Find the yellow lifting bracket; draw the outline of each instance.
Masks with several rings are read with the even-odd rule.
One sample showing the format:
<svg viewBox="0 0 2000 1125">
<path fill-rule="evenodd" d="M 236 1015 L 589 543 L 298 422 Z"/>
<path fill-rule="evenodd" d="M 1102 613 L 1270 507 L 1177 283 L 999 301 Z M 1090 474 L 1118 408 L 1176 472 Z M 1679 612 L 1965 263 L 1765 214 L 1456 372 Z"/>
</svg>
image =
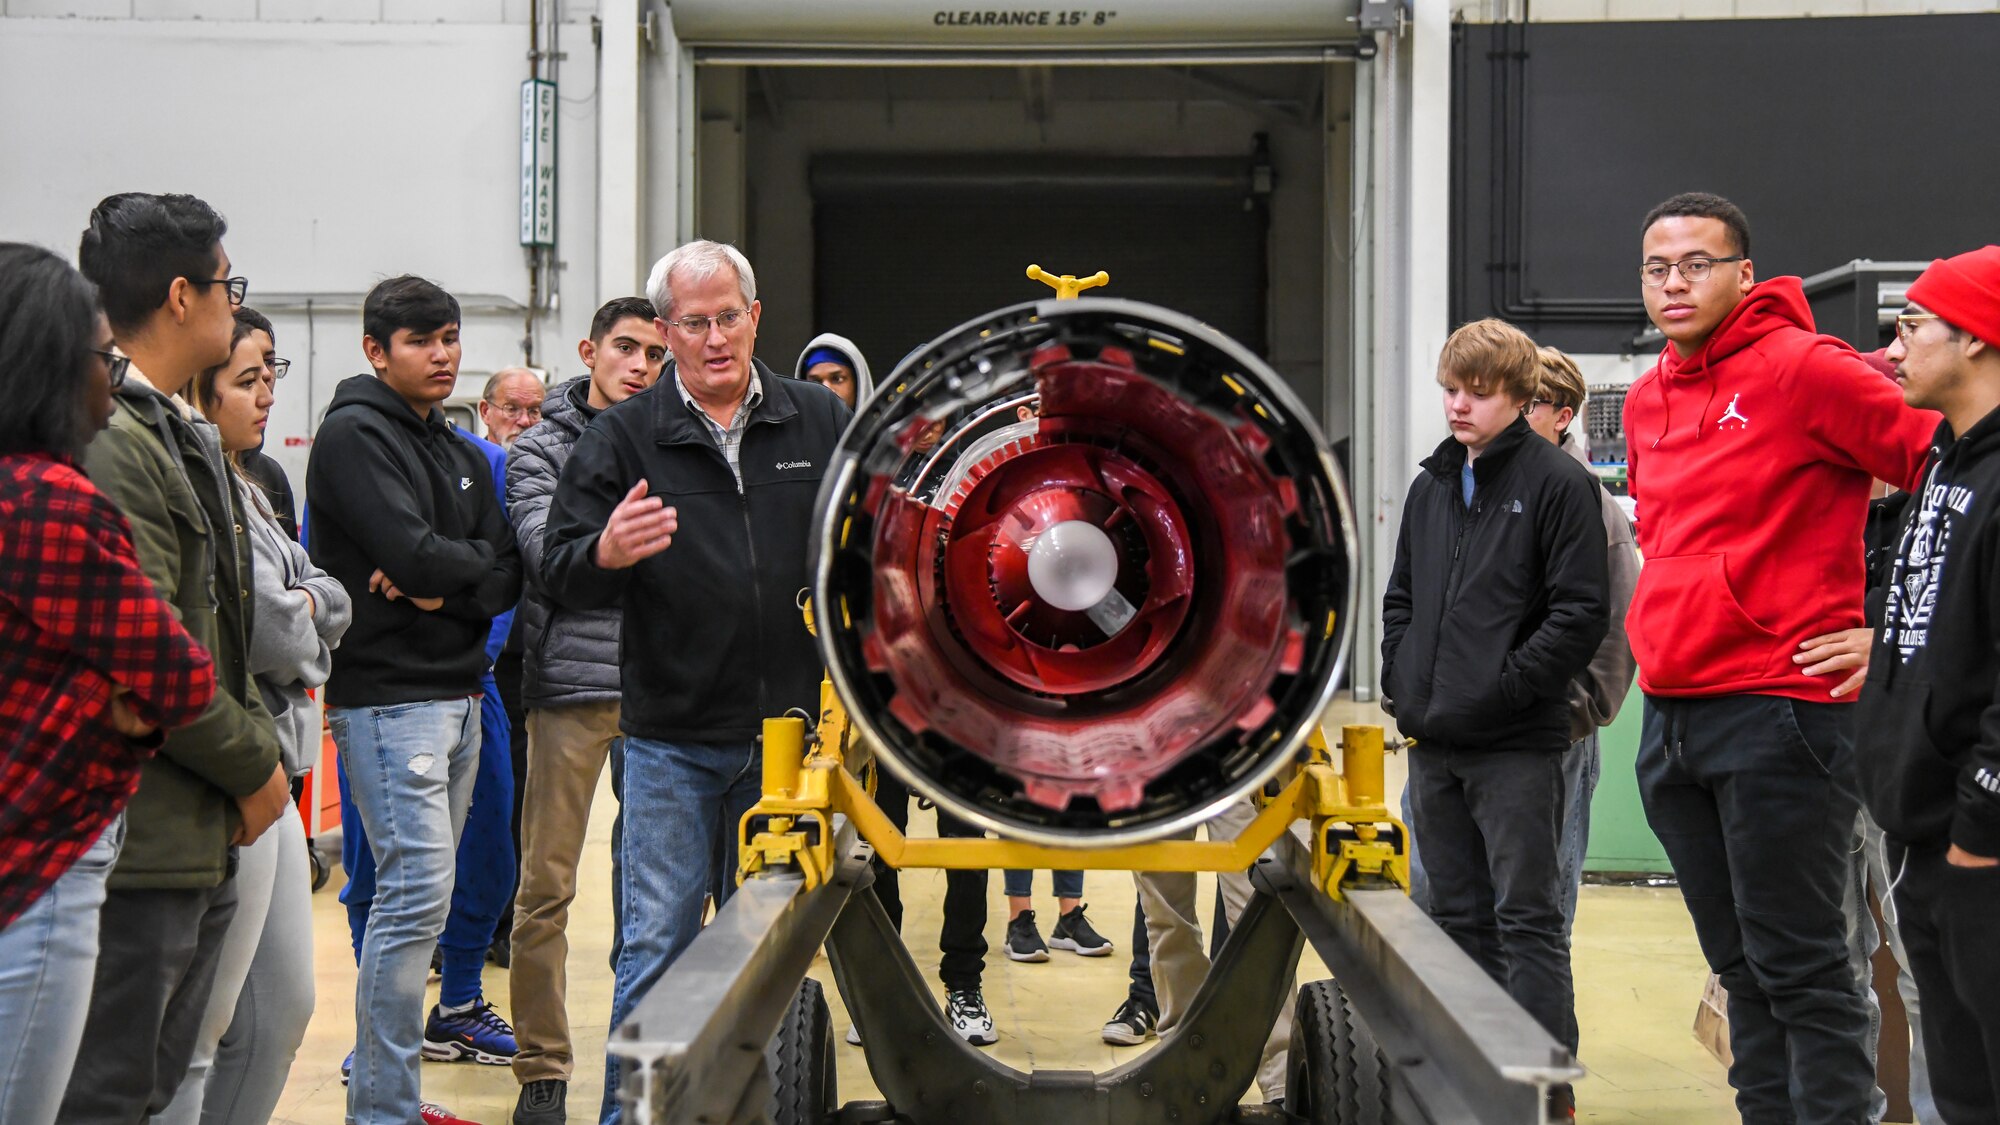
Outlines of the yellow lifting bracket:
<svg viewBox="0 0 2000 1125">
<path fill-rule="evenodd" d="M 1313 875 L 1328 895 L 1338 901 L 1347 886 L 1362 885 L 1409 887 L 1408 829 L 1388 813 L 1384 777 L 1384 731 L 1379 725 L 1348 725 L 1342 728 L 1340 787 L 1341 802 L 1312 810 Z M 1322 732 L 1315 731 L 1311 741 L 1312 755 L 1307 768 L 1325 761 L 1328 753 Z"/>
<path fill-rule="evenodd" d="M 1384 806 L 1381 727 L 1344 727 L 1340 768 L 1336 771 L 1322 733 L 1311 735 L 1307 760 L 1274 795 L 1260 799 L 1263 808 L 1236 839 L 1227 841 L 1166 840 L 1120 847 L 1073 849 L 986 838 L 910 838 L 897 829 L 873 799 L 872 787 L 849 771 L 847 714 L 830 684 L 823 682 L 820 729 L 808 740 L 803 718 L 766 719 L 763 739 L 764 797 L 739 824 L 739 881 L 771 868 L 795 868 L 811 888 L 822 884 L 834 868 L 832 829 L 835 814 L 845 815 L 891 867 L 975 870 L 992 868 L 1220 872 L 1245 870 L 1299 819 L 1311 826 L 1313 870 L 1320 886 L 1336 899 L 1351 882 L 1408 887 L 1407 833 Z"/>
<path fill-rule="evenodd" d="M 1029 280 L 1038 281 L 1048 285 L 1056 291 L 1056 300 L 1074 300 L 1082 291 L 1108 284 L 1110 277 L 1107 272 L 1101 271 L 1083 278 L 1067 274 L 1058 276 L 1050 273 L 1038 265 L 1032 264 L 1027 267 L 1026 276 Z"/>
</svg>

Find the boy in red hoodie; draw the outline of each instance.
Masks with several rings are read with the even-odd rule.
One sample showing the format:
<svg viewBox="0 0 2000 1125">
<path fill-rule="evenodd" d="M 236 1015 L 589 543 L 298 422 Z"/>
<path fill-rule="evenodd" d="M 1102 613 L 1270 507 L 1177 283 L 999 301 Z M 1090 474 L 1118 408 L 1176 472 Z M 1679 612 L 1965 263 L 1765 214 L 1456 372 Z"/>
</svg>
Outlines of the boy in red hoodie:
<svg viewBox="0 0 2000 1125">
<path fill-rule="evenodd" d="M 1627 622 L 1646 707 L 1637 771 L 1648 820 L 1668 853 L 1708 962 L 1729 992 L 1733 1084 L 1744 1121 L 1846 1124 L 1865 1120 L 1872 1082 L 1866 1008 L 1846 961 L 1843 888 L 1855 813 L 1852 694 L 1811 675 L 1833 655 L 1865 646 L 1861 537 L 1872 477 L 1909 489 L 1917 485 L 1937 418 L 1914 409 L 1846 343 L 1817 333 L 1798 277 L 1755 281 L 1746 218 L 1733 203 L 1713 195 L 1689 192 L 1655 206 L 1642 225 L 1642 291 L 1650 318 L 1669 341 L 1659 360 L 1628 392 L 1624 417 L 1643 568 Z"/>
</svg>

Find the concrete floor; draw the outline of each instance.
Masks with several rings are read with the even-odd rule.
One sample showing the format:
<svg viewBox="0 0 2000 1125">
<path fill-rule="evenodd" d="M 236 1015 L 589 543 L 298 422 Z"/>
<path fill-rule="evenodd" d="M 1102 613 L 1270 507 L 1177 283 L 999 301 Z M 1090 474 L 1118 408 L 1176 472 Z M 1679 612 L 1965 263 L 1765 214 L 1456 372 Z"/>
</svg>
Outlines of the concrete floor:
<svg viewBox="0 0 2000 1125">
<path fill-rule="evenodd" d="M 1689 1030 L 1706 972 L 1677 890 L 1588 886 L 1582 892 L 1573 950 L 1583 1057 L 1591 1075 L 1577 1087 L 1581 1121 L 1719 1123 L 1736 1121 L 1722 1068 L 1697 1044 Z M 1110 957 L 1087 959 L 1058 951 L 1047 964 L 1016 964 L 999 952 L 1007 910 L 997 875 L 991 879 L 988 936 L 996 949 L 989 957 L 984 993 L 1002 1037 L 991 1053 L 1014 1068 L 1106 1069 L 1130 1059 L 1140 1048 L 1113 1048 L 1100 1041 L 1098 1030 L 1124 998 L 1134 896 L 1130 876 L 1109 872 L 1089 874 L 1085 895 L 1094 925 L 1119 946 Z M 335 880 L 313 898 L 318 1006 L 276 1119 L 301 1125 L 339 1125 L 346 1102 L 337 1067 L 353 1043 L 354 966 Z M 569 1095 L 572 1122 L 592 1122 L 602 1083 L 601 1063 L 610 1003 L 609 835 L 612 805 L 607 783 L 595 805 L 582 886 L 572 915 L 569 1006 L 580 1065 Z M 423 1096 L 485 1125 L 508 1123 L 518 1090 L 507 1067 L 424 1063 Z M 941 872 L 905 872 L 906 927 L 920 965 L 933 970 L 943 888 Z M 860 1048 L 838 1045 L 840 1095 L 845 1099 L 877 1097 Z M 488 966 L 484 991 L 503 1013 L 510 1013 L 507 972 Z M 812 973 L 826 984 L 837 1031 L 849 1026 L 823 955 Z M 1044 875 L 1038 876 L 1036 909 L 1045 933 L 1056 909 Z M 1375 722 L 1372 709 L 1348 705 L 1328 718 Z M 1301 979 L 1328 975 L 1308 948 Z M 1401 760 L 1391 757 L 1390 786 L 1400 794 Z M 928 813 L 913 814 L 913 833 L 931 832 Z M 1210 904 L 1213 893 L 1204 887 L 1199 901 Z"/>
</svg>

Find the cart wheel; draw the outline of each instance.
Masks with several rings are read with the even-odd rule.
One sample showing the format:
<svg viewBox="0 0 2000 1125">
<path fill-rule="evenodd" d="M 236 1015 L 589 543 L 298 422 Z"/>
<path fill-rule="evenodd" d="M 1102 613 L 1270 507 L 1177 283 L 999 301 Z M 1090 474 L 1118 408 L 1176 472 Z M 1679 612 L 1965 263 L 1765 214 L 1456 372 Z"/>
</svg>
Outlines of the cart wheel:
<svg viewBox="0 0 2000 1125">
<path fill-rule="evenodd" d="M 1288 1067 L 1287 1110 L 1310 1125 L 1395 1125 L 1388 1098 L 1391 1065 L 1346 994 L 1334 980 L 1307 983 L 1299 992 Z"/>
<path fill-rule="evenodd" d="M 829 1012 L 820 982 L 807 978 L 801 985 L 766 1053 L 774 1087 L 767 1116 L 771 1125 L 820 1125 L 839 1108 L 833 1038 Z"/>
<path fill-rule="evenodd" d="M 308 852 L 311 871 L 311 890 L 316 892 L 324 888 L 330 880 L 330 870 L 324 858 L 317 849 L 309 845 Z"/>
</svg>

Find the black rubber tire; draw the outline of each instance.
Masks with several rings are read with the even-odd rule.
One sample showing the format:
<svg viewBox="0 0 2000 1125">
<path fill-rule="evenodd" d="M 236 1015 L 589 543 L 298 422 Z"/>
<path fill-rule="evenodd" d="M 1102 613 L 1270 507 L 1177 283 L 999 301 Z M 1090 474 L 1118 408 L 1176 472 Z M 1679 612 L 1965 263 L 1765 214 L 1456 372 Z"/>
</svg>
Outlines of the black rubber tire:
<svg viewBox="0 0 2000 1125">
<path fill-rule="evenodd" d="M 312 847 L 309 842 L 308 852 L 311 875 L 311 890 L 316 892 L 324 888 L 330 880 L 330 871 L 326 862 L 316 848 Z"/>
<path fill-rule="evenodd" d="M 1390 1106 L 1391 1065 L 1343 989 L 1333 980 L 1306 983 L 1298 994 L 1294 1029 L 1289 1052 L 1286 1110 L 1309 1125 L 1395 1125 Z"/>
<path fill-rule="evenodd" d="M 829 1010 L 819 981 L 805 979 L 767 1049 L 767 1063 L 772 1076 L 772 1096 L 768 1108 L 769 1125 L 820 1125 L 839 1109 L 833 1034 Z"/>
</svg>

